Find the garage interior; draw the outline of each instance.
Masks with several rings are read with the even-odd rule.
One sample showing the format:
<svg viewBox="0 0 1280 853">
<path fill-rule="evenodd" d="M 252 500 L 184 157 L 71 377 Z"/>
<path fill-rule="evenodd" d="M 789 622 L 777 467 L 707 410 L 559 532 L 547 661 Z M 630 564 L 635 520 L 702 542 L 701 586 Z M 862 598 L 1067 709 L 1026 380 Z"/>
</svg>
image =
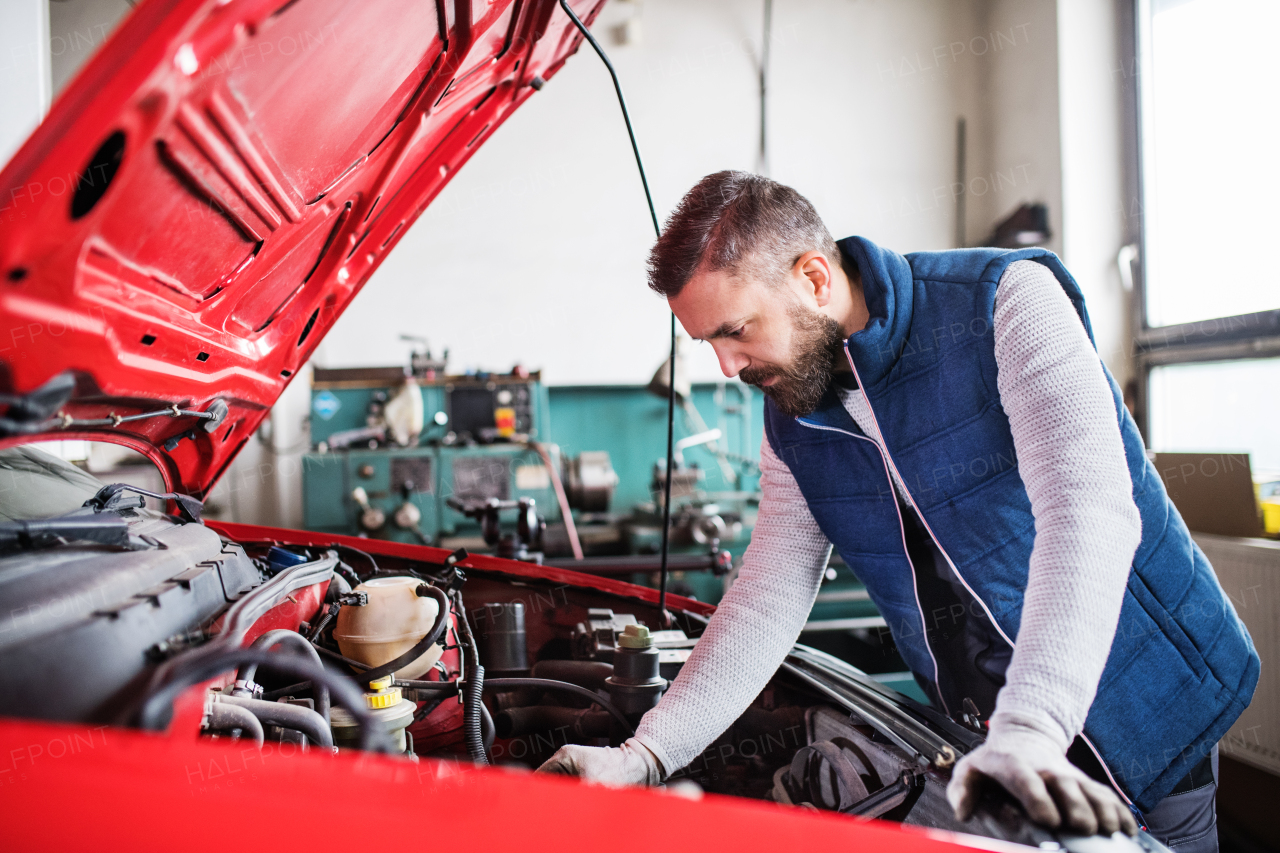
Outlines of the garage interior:
<svg viewBox="0 0 1280 853">
<path fill-rule="evenodd" d="M 1280 850 L 1280 518 L 1280 286 L 1252 254 L 1276 240 L 1280 166 L 1272 146 L 1280 85 L 1268 60 L 1280 8 L 1267 0 L 702 0 L 610 0 L 591 25 L 621 79 L 658 216 L 665 219 L 691 185 L 721 168 L 757 172 L 795 188 L 812 201 L 836 238 L 858 234 L 901 252 L 986 246 L 1047 248 L 1061 257 L 1086 295 L 1099 355 L 1120 386 L 1158 472 L 1255 643 L 1263 665 L 1253 702 L 1220 743 L 1219 836 L 1223 851 Z M 323 340 L 204 501 L 205 518 L 495 554 L 658 587 L 665 509 L 669 509 L 669 593 L 715 604 L 732 583 L 756 522 L 764 419 L 761 389 L 724 377 L 712 347 L 681 332 L 669 341 L 667 304 L 646 287 L 645 267 L 653 238 L 645 196 L 609 74 L 585 46 L 444 187 Z M 0 163 L 14 154 L 84 64 L 134 10 L 128 0 L 6 0 L 0 16 Z M 865 588 L 835 554 L 800 642 L 848 661 L 887 686 L 926 703 Z M 101 479 L 166 492 L 160 472 L 140 455 L 102 442 L 68 441 L 40 445 Z M 669 394 L 674 400 L 672 469 L 667 452 Z M 308 32 L 316 45 L 343 38 L 341 30 Z"/>
</svg>

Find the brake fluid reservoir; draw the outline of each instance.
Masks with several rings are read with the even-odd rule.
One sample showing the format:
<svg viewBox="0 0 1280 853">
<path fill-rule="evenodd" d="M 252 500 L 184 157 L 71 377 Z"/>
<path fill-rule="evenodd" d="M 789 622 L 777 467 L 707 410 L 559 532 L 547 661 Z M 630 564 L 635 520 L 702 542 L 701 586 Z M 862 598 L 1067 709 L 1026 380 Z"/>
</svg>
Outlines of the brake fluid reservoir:
<svg viewBox="0 0 1280 853">
<path fill-rule="evenodd" d="M 415 702 L 403 698 L 401 689 L 392 686 L 392 679 L 388 677 L 371 682 L 369 691 L 362 695 L 373 716 L 394 740 L 400 752 L 408 752 L 408 741 L 405 730 L 412 722 L 417 706 Z M 360 742 L 360 732 L 355 718 L 343 708 L 333 707 L 331 711 L 331 726 L 336 746 L 348 748 L 355 747 Z"/>
<path fill-rule="evenodd" d="M 356 587 L 354 591 L 367 593 L 368 603 L 362 606 L 345 605 L 338 613 L 333 634 L 343 655 L 370 667 L 377 667 L 392 660 L 407 651 L 427 634 L 437 619 L 438 605 L 434 598 L 417 595 L 417 589 L 423 582 L 415 577 L 385 577 L 368 580 Z M 407 680 L 418 679 L 430 669 L 442 654 L 442 643 L 434 643 L 414 661 L 393 673 L 396 678 Z"/>
</svg>

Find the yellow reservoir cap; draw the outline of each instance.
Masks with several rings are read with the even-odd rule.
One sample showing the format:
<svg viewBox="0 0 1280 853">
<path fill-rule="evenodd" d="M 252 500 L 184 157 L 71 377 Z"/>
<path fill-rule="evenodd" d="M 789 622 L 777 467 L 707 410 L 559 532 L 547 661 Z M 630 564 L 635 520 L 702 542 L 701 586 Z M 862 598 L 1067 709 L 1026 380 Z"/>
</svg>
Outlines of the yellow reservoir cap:
<svg viewBox="0 0 1280 853">
<path fill-rule="evenodd" d="M 388 678 L 372 682 L 370 686 L 376 688 L 376 692 L 363 693 L 367 705 L 372 711 L 391 707 L 399 703 L 402 698 L 402 690 L 398 687 L 388 687 L 392 679 Z"/>
</svg>

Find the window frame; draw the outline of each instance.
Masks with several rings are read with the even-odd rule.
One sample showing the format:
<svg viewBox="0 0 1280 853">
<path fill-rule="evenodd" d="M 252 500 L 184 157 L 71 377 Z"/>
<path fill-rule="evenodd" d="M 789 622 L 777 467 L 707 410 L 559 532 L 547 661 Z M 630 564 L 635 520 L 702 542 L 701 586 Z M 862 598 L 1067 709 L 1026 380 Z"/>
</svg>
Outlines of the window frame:
<svg viewBox="0 0 1280 853">
<path fill-rule="evenodd" d="M 1130 88 L 1128 95 L 1133 105 L 1130 126 L 1134 141 L 1136 185 L 1132 186 L 1138 209 L 1137 254 L 1131 266 L 1133 286 L 1131 293 L 1135 411 L 1134 416 L 1146 444 L 1150 448 L 1150 384 L 1152 371 L 1158 367 L 1181 364 L 1228 362 L 1280 357 L 1280 307 L 1247 314 L 1226 316 L 1180 324 L 1153 326 L 1149 323 L 1145 263 L 1149 250 L 1146 210 L 1147 204 L 1145 173 L 1148 133 L 1151 0 L 1132 0 L 1130 56 L 1124 57 L 1124 66 L 1134 72 L 1125 76 Z"/>
</svg>

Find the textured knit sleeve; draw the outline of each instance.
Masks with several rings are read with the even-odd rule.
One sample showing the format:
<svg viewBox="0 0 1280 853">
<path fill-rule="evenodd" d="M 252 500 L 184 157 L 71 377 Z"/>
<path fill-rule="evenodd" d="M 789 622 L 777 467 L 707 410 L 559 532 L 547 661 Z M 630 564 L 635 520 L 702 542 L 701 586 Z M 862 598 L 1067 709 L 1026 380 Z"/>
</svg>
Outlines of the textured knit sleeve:
<svg viewBox="0 0 1280 853">
<path fill-rule="evenodd" d="M 756 523 L 737 578 L 725 595 L 685 665 L 657 706 L 644 716 L 635 737 L 655 754 L 668 774 L 686 766 L 737 719 L 773 676 L 799 635 L 812 608 L 831 549 L 813 517 L 789 468 L 774 454 L 766 438 L 761 449 L 761 502 Z"/>
<path fill-rule="evenodd" d="M 1010 423 L 1020 474 L 1031 502 L 1036 531 L 1016 646 L 992 720 L 993 732 L 1002 721 L 1031 726 L 1057 741 L 1063 750 L 1082 729 L 1114 638 L 1131 563 L 1141 536 L 1141 520 L 1135 504 L 1112 393 L 1096 353 L 1075 310 L 1050 271 L 1036 262 L 1022 261 L 1009 265 L 997 288 L 994 321 L 999 394 Z"/>
</svg>

